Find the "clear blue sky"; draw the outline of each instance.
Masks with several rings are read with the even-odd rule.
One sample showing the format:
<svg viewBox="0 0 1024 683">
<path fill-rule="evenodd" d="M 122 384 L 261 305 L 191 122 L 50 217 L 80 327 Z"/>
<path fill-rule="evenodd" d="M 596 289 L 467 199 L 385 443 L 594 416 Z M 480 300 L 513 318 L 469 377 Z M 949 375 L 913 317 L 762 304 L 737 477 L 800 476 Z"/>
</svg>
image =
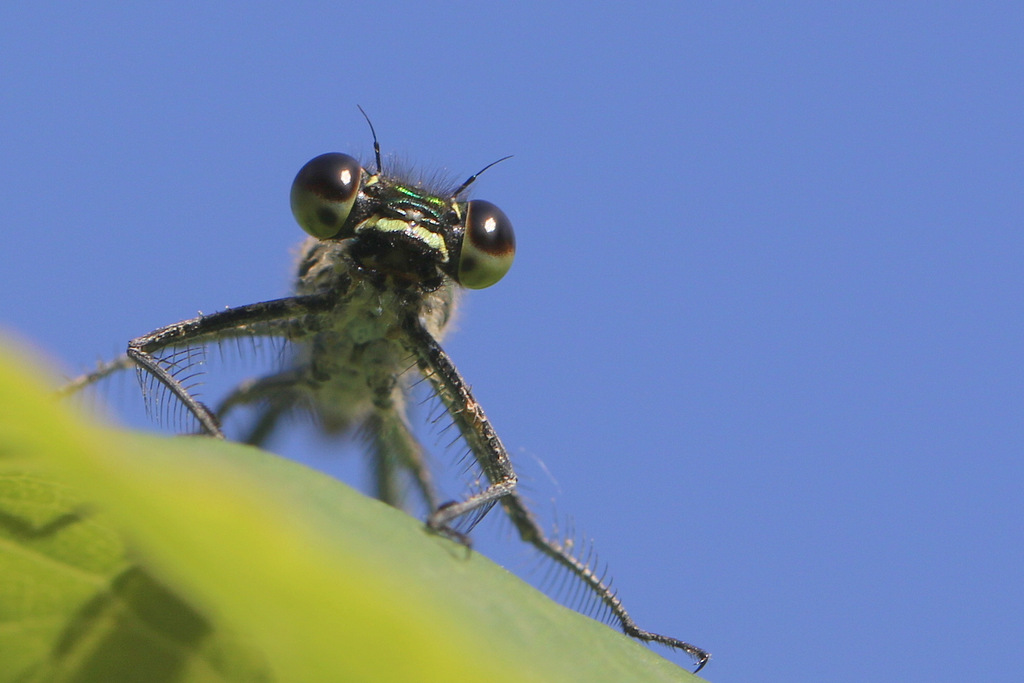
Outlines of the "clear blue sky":
<svg viewBox="0 0 1024 683">
<path fill-rule="evenodd" d="M 544 517 L 571 517 L 597 544 L 627 605 L 641 624 L 703 645 L 715 655 L 704 674 L 711 681 L 1019 680 L 1024 629 L 1024 471 L 1022 439 L 1024 308 L 1024 10 L 1019 3 L 789 3 L 773 10 L 744 3 L 344 3 L 6 3 L 0 11 L 1 326 L 34 344 L 69 374 L 121 350 L 129 338 L 202 311 L 281 296 L 288 290 L 292 247 L 302 236 L 288 212 L 289 183 L 304 161 L 324 151 L 370 152 L 370 137 L 355 104 L 370 112 L 385 151 L 461 178 L 507 153 L 516 157 L 485 173 L 474 193 L 502 207 L 517 228 L 519 257 L 505 281 L 469 295 L 458 330 L 446 344 L 525 473 Z M 528 553 L 494 526 L 481 530 L 481 548 L 516 570 L 530 565 Z M 130 377 L 116 406 L 139 402 Z"/>
</svg>

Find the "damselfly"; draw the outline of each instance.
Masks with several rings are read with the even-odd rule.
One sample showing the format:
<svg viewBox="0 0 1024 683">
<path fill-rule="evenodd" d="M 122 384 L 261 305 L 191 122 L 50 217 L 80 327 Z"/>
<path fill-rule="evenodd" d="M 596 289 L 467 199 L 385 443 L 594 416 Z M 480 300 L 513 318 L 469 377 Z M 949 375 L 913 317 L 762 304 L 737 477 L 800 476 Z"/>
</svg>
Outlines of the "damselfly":
<svg viewBox="0 0 1024 683">
<path fill-rule="evenodd" d="M 374 461 L 376 496 L 392 504 L 401 505 L 400 478 L 408 475 L 431 510 L 426 522 L 428 529 L 466 543 L 469 530 L 496 504 L 500 505 L 523 539 L 584 583 L 628 636 L 686 651 L 702 668 L 710 654 L 693 645 L 639 628 L 609 585 L 586 560 L 574 554 L 571 542 L 547 536 L 517 490 L 517 477 L 505 448 L 453 362 L 437 342 L 452 316 L 461 288 L 485 288 L 501 280 L 512 264 L 516 245 L 510 220 L 494 203 L 463 196 L 486 167 L 452 190 L 406 181 L 384 170 L 373 124 L 375 170 L 371 172 L 348 154 L 330 153 L 316 157 L 300 169 L 291 188 L 291 208 L 300 226 L 310 235 L 301 247 L 295 296 L 237 307 L 172 324 L 130 341 L 126 355 L 70 383 L 65 391 L 75 391 L 119 369 L 136 366 L 145 391 L 155 385 L 170 393 L 209 435 L 223 439 L 222 419 L 241 405 L 255 408 L 257 415 L 246 441 L 262 444 L 288 413 L 306 411 L 329 432 L 362 429 L 368 436 Z M 410 426 L 405 409 L 412 375 L 417 372 L 431 384 L 487 481 L 461 501 L 440 504 L 421 447 Z M 294 345 L 295 355 L 282 371 L 240 384 L 214 409 L 202 403 L 190 392 L 186 380 L 194 349 L 229 338 L 281 338 Z"/>
</svg>

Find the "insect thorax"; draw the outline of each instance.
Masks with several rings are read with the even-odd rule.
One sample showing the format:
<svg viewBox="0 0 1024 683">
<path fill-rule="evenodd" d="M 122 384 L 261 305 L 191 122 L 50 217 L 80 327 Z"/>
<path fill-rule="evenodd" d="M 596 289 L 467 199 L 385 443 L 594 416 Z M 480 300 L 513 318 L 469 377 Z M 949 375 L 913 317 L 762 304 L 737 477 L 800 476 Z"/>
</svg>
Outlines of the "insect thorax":
<svg viewBox="0 0 1024 683">
<path fill-rule="evenodd" d="M 296 366 L 306 375 L 311 399 L 326 426 L 343 429 L 374 405 L 383 407 L 398 399 L 405 372 L 414 366 L 413 357 L 406 344 L 402 323 L 409 314 L 418 316 L 437 338 L 441 338 L 454 311 L 457 287 L 449 278 L 432 288 L 410 283 L 399 283 L 359 266 L 348 252 L 353 240 L 325 241 L 309 238 L 301 247 L 297 294 L 312 294 L 335 290 L 339 301 L 331 312 L 323 314 L 311 325 L 309 334 L 297 340 Z"/>
</svg>

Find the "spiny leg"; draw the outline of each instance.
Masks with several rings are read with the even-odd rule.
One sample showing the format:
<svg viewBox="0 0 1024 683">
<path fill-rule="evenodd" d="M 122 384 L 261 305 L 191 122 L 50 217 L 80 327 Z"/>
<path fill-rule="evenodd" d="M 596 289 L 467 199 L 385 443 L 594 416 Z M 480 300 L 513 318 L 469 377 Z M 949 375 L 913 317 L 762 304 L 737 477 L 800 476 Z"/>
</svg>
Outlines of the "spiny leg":
<svg viewBox="0 0 1024 683">
<path fill-rule="evenodd" d="M 140 382 L 143 377 L 142 373 L 146 372 L 172 393 L 181 403 L 198 421 L 203 431 L 208 434 L 217 438 L 224 438 L 218 422 L 212 411 L 194 397 L 175 375 L 173 363 L 162 362 L 160 358 L 129 346 L 127 354 L 136 364 L 140 373 Z M 144 393 L 148 395 L 144 385 Z"/>
<path fill-rule="evenodd" d="M 448 503 L 432 512 L 427 522 L 431 528 L 462 540 L 462 535 L 451 528 L 450 522 L 475 511 L 488 508 L 515 490 L 517 478 L 506 451 L 455 366 L 416 316 L 410 316 L 404 323 L 404 330 L 409 336 L 409 350 L 417 360 L 418 366 L 434 387 L 484 473 L 490 483 L 487 487 L 462 501 Z"/>
<path fill-rule="evenodd" d="M 198 421 L 204 432 L 219 438 L 224 438 L 215 414 L 192 396 L 174 376 L 173 372 L 154 353 L 164 348 L 232 336 L 243 336 L 257 333 L 250 331 L 253 326 L 263 323 L 279 323 L 291 321 L 329 311 L 335 300 L 335 296 L 318 294 L 280 299 L 232 308 L 166 326 L 129 342 L 127 356 L 143 371 L 149 373 L 172 393 Z"/>
<path fill-rule="evenodd" d="M 640 640 L 659 643 L 685 652 L 697 661 L 697 672 L 703 667 L 711 656 L 706 651 L 684 641 L 641 629 L 634 622 L 615 593 L 591 567 L 576 557 L 563 543 L 547 538 L 535 518 L 515 490 L 517 479 L 507 452 L 466 383 L 450 359 L 417 317 L 409 317 L 403 327 L 409 337 L 410 351 L 414 352 L 421 370 L 434 386 L 491 484 L 487 488 L 463 501 L 449 504 L 435 511 L 427 521 L 429 527 L 459 537 L 448 525 L 458 517 L 486 507 L 499 501 L 523 539 L 551 559 L 567 569 L 594 592 L 619 623 L 624 633 Z"/>
</svg>

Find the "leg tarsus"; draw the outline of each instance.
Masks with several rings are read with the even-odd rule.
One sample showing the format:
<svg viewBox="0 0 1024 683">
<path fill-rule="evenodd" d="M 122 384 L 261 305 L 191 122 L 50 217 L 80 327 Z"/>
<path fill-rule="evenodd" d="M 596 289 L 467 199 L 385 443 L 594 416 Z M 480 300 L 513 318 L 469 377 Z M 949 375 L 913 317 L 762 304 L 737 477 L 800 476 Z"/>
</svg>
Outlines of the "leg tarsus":
<svg viewBox="0 0 1024 683">
<path fill-rule="evenodd" d="M 630 621 L 630 624 L 623 624 L 623 630 L 626 635 L 647 642 L 657 643 L 677 650 L 681 650 L 693 658 L 698 663 L 693 673 L 699 672 L 707 663 L 711 656 L 709 652 L 681 640 L 643 630 Z"/>
</svg>

